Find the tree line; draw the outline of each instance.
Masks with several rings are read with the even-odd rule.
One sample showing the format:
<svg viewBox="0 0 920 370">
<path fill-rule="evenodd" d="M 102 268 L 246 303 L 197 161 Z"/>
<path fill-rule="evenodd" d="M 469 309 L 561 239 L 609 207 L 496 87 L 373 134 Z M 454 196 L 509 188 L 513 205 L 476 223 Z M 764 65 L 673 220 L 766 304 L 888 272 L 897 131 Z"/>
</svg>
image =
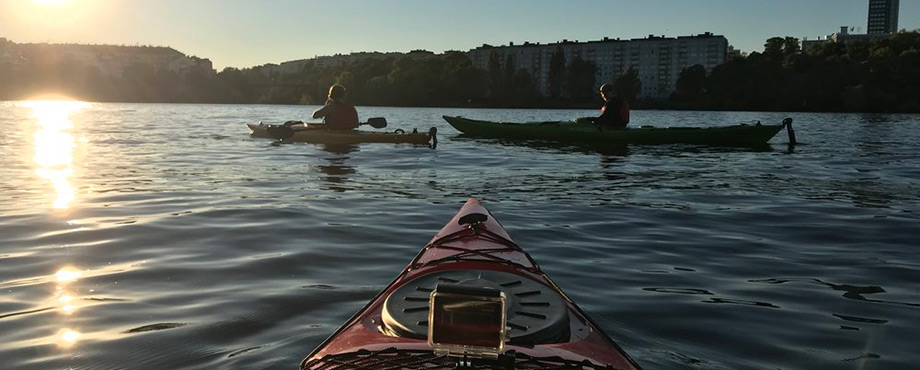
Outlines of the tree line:
<svg viewBox="0 0 920 370">
<path fill-rule="evenodd" d="M 755 52 L 746 57 L 734 59 L 716 67 L 709 74 L 700 66 L 693 66 L 683 70 L 677 82 L 676 90 L 663 106 L 674 108 L 714 110 L 824 111 L 847 112 L 920 112 L 920 33 L 902 31 L 885 38 L 868 41 L 828 42 L 814 46 L 803 52 L 798 39 L 791 37 L 774 37 L 766 40 L 763 52 Z"/>
<path fill-rule="evenodd" d="M 826 43 L 802 52 L 798 39 L 790 37 L 775 37 L 767 40 L 763 51 L 732 59 L 708 72 L 700 65 L 684 69 L 677 80 L 675 92 L 668 99 L 636 100 L 642 86 L 636 70 L 630 70 L 613 81 L 595 81 L 597 65 L 577 56 L 568 61 L 560 48 L 552 55 L 549 68 L 547 94 L 542 94 L 529 70 L 517 66 L 513 56 L 492 53 L 486 70 L 476 68 L 463 52 L 450 52 L 427 58 L 414 58 L 407 55 L 364 59 L 345 65 L 328 67 L 309 60 L 295 73 L 281 74 L 266 67 L 226 68 L 218 73 L 196 67 L 181 74 L 139 63 L 128 66 L 119 77 L 104 74 L 96 67 L 65 61 L 55 64 L 13 64 L 0 62 L 0 100 L 25 99 L 31 94 L 53 90 L 89 101 L 201 103 L 323 104 L 328 86 L 338 83 L 347 87 L 352 101 L 359 105 L 397 106 L 506 107 L 536 108 L 595 107 L 601 105 L 595 89 L 599 83 L 613 83 L 619 93 L 637 107 L 678 109 L 896 112 L 920 112 L 920 32 L 898 32 L 887 38 L 864 42 Z"/>
</svg>

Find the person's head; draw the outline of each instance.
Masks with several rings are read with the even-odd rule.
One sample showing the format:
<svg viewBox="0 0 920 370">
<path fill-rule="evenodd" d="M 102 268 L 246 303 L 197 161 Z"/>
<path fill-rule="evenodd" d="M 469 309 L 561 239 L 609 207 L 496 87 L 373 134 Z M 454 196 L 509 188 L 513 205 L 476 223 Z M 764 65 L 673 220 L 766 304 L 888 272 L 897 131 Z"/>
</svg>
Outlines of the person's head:
<svg viewBox="0 0 920 370">
<path fill-rule="evenodd" d="M 604 100 L 608 100 L 616 96 L 616 92 L 611 84 L 604 84 L 600 86 L 599 91 L 600 94 Z"/>
<path fill-rule="evenodd" d="M 334 101 L 344 101 L 347 97 L 347 92 L 344 86 L 338 85 L 337 84 L 330 87 L 328 93 L 328 99 Z"/>
</svg>

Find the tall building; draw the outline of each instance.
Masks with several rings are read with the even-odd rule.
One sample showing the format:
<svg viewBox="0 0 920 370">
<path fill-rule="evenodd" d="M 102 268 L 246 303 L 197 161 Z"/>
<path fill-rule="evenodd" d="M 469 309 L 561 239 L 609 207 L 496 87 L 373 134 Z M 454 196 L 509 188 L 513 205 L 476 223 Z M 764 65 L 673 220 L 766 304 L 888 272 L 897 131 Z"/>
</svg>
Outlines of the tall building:
<svg viewBox="0 0 920 370">
<path fill-rule="evenodd" d="M 498 46 L 485 45 L 469 51 L 468 55 L 475 66 L 488 71 L 490 56 L 495 52 L 503 63 L 508 55 L 512 57 L 516 67 L 526 69 L 533 78 L 541 93 L 548 96 L 550 81 L 550 62 L 557 49 L 562 49 L 568 63 L 577 57 L 595 63 L 596 67 L 595 83 L 597 87 L 605 83 L 611 83 L 631 69 L 636 71 L 641 84 L 640 97 L 659 98 L 668 97 L 675 89 L 680 72 L 685 68 L 698 64 L 704 66 L 708 73 L 716 66 L 725 62 L 729 51 L 728 41 L 725 37 L 707 32 L 696 36 L 682 36 L 674 38 L 650 35 L 646 38 L 627 40 L 604 38 L 603 40 L 583 42 L 565 40 L 557 43 L 543 44 L 526 42 L 518 45 Z"/>
<path fill-rule="evenodd" d="M 869 3 L 867 34 L 888 34 L 897 32 L 898 28 L 899 6 L 899 0 L 870 0 Z"/>
</svg>

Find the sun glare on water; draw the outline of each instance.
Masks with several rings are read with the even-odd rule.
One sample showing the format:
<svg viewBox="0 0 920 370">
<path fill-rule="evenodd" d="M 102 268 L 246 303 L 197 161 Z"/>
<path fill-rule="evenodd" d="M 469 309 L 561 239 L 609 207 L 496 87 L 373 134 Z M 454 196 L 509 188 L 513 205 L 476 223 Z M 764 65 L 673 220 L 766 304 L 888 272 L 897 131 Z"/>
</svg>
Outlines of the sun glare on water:
<svg viewBox="0 0 920 370">
<path fill-rule="evenodd" d="M 72 347 L 76 342 L 80 339 L 81 333 L 69 328 L 65 328 L 58 331 L 56 335 L 56 340 L 59 347 L 66 348 Z"/>
<path fill-rule="evenodd" d="M 35 171 L 38 176 L 51 182 L 54 190 L 54 199 L 51 204 L 53 209 L 67 209 L 74 200 L 76 192 L 69 179 L 74 172 L 73 159 L 73 152 L 78 142 L 71 132 L 73 125 L 71 115 L 85 109 L 89 104 L 83 102 L 58 100 L 35 100 L 22 103 L 24 107 L 32 109 L 38 128 L 33 135 L 34 141 L 34 148 L 33 161 L 36 165 Z"/>
</svg>

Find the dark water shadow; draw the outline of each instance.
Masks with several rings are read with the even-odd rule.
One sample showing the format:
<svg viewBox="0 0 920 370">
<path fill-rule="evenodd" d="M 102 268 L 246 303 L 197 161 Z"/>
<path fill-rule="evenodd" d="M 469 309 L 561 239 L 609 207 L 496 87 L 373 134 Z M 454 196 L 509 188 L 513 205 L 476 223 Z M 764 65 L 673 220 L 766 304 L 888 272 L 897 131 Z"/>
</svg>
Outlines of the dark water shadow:
<svg viewBox="0 0 920 370">
<path fill-rule="evenodd" d="M 860 323 L 880 324 L 885 324 L 889 322 L 889 320 L 883 319 L 877 319 L 861 317 L 847 315 L 837 314 L 831 314 L 834 316 L 841 319 L 841 320 Z"/>
<path fill-rule="evenodd" d="M 712 297 L 702 301 L 704 303 L 728 304 L 775 308 L 780 308 L 779 306 L 766 302 L 730 298 Z M 690 288 L 676 288 L 656 287 L 654 288 L 644 288 L 641 290 L 652 292 L 670 294 L 695 295 L 714 295 L 716 294 L 704 289 Z"/>
<path fill-rule="evenodd" d="M 883 287 L 873 285 L 861 286 L 846 284 L 837 284 L 823 281 L 816 278 L 771 278 L 767 279 L 759 279 L 749 280 L 749 282 L 779 285 L 791 282 L 802 282 L 821 285 L 828 287 L 835 291 L 841 291 L 845 293 L 841 294 L 844 298 L 868 302 L 888 304 L 915 307 L 920 307 L 920 303 L 902 302 L 867 298 L 866 295 L 881 293 L 887 292 Z"/>
<path fill-rule="evenodd" d="M 603 145 L 591 144 L 564 143 L 552 141 L 536 140 L 510 139 L 504 139 L 484 138 L 463 134 L 453 136 L 453 139 L 461 142 L 493 144 L 508 147 L 524 147 L 538 150 L 559 152 L 564 153 L 600 154 L 614 156 L 625 156 L 629 155 L 629 150 L 628 146 L 620 144 Z"/>
<path fill-rule="evenodd" d="M 134 328 L 128 330 L 124 333 L 139 333 L 155 331 L 164 330 L 182 327 L 188 324 L 184 323 L 158 323 Z"/>
<path fill-rule="evenodd" d="M 665 155 L 683 155 L 689 153 L 765 153 L 774 151 L 773 145 L 767 144 L 740 146 L 736 145 L 728 146 L 693 144 L 631 144 L 611 143 L 607 144 L 587 143 L 565 143 L 553 141 L 537 140 L 484 138 L 462 134 L 458 134 L 453 139 L 463 142 L 478 142 L 490 144 L 495 144 L 508 147 L 523 147 L 546 151 L 552 151 L 569 154 L 573 153 L 592 154 L 599 154 L 610 157 L 626 157 L 630 155 L 639 153 Z M 794 153 L 794 144 L 787 147 L 788 153 Z"/>
<path fill-rule="evenodd" d="M 324 165 L 318 165 L 314 167 L 318 172 L 324 174 L 320 178 L 326 185 L 322 189 L 338 192 L 345 192 L 351 189 L 345 185 L 349 182 L 349 178 L 357 174 L 356 168 L 347 164 L 349 158 L 348 154 L 355 152 L 359 149 L 356 145 L 348 144 L 326 144 L 319 147 L 324 151 L 330 154 L 322 157 L 329 163 Z"/>
</svg>

